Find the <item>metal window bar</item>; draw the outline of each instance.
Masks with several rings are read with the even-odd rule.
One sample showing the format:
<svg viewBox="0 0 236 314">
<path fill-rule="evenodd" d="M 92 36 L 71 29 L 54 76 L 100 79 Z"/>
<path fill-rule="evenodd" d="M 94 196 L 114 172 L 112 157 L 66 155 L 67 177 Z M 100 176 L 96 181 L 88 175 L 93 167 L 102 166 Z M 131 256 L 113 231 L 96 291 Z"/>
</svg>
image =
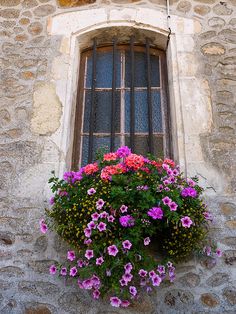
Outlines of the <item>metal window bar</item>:
<svg viewBox="0 0 236 314">
<path fill-rule="evenodd" d="M 113 66 L 112 73 L 112 98 L 111 117 L 111 130 L 110 147 L 111 151 L 114 151 L 115 147 L 115 102 L 116 84 L 116 50 L 117 40 L 115 37 L 113 40 L 113 61 L 112 68 Z"/>
<path fill-rule="evenodd" d="M 147 71 L 147 93 L 148 111 L 148 129 L 149 133 L 148 140 L 148 145 L 149 151 L 152 155 L 154 153 L 153 136 L 153 123 L 152 104 L 151 83 L 151 78 L 150 71 L 151 73 L 150 54 L 150 43 L 148 38 L 146 38 L 146 53 Z"/>
<path fill-rule="evenodd" d="M 134 86 L 134 75 L 135 67 L 134 69 L 135 64 L 134 59 L 134 36 L 131 36 L 130 41 L 130 50 L 131 76 L 130 95 L 130 147 L 132 151 L 134 151 L 135 145 L 134 146 L 135 127 L 135 109 Z"/>
<path fill-rule="evenodd" d="M 88 159 L 88 163 L 91 163 L 93 158 L 93 142 L 94 138 L 93 135 L 94 131 L 95 115 L 95 101 L 96 101 L 95 97 L 96 77 L 96 61 L 97 47 L 97 43 L 96 38 L 94 38 L 93 45 L 92 65 L 92 77 L 91 96 L 91 108 L 90 115 L 89 134 L 89 140 Z"/>
</svg>

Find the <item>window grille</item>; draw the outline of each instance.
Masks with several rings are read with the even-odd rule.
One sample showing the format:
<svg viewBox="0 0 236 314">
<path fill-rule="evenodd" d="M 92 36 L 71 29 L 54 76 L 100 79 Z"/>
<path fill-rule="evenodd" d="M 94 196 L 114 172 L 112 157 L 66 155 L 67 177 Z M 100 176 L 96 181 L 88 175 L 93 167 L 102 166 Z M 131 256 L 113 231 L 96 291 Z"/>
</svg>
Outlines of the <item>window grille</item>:
<svg viewBox="0 0 236 314">
<path fill-rule="evenodd" d="M 166 156 L 171 157 L 170 133 L 170 119 L 167 97 L 167 84 L 165 58 L 165 53 L 153 47 L 147 37 L 145 44 L 136 44 L 134 36 L 131 36 L 129 44 L 119 44 L 118 39 L 114 38 L 112 45 L 98 46 L 95 38 L 93 42 L 93 47 L 82 52 L 81 57 L 79 85 L 78 90 L 73 153 L 73 168 L 83 165 L 94 160 L 97 148 L 107 146 L 112 152 L 122 145 L 127 145 L 136 153 L 150 153 L 162 157 Z"/>
</svg>

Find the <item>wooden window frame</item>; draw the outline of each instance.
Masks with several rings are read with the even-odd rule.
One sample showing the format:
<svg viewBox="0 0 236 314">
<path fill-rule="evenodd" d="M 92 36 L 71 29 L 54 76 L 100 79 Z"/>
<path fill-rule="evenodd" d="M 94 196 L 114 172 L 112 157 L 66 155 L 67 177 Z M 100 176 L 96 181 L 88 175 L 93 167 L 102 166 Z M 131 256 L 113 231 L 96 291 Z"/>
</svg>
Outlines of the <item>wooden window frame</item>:
<svg viewBox="0 0 236 314">
<path fill-rule="evenodd" d="M 81 160 L 82 154 L 81 140 L 83 135 L 83 123 L 84 115 L 83 117 L 84 105 L 85 89 L 84 83 L 86 80 L 86 72 L 85 74 L 86 66 L 86 58 L 92 55 L 93 51 L 93 48 L 87 48 L 81 52 L 81 57 L 80 61 L 79 74 L 77 94 L 75 114 L 74 131 L 74 135 L 72 155 L 72 165 L 71 169 L 75 171 L 79 169 Z M 167 74 L 166 55 L 164 51 L 154 47 L 150 47 L 150 55 L 154 55 L 159 56 L 160 83 L 160 87 L 151 87 L 155 89 L 160 89 L 161 93 L 161 109 L 162 113 L 163 133 L 163 145 L 165 157 L 173 158 L 172 142 L 171 135 L 171 120 L 169 104 L 168 97 L 168 83 Z M 98 53 L 112 51 L 114 45 L 110 44 L 109 45 L 100 45 L 96 47 Z M 145 52 L 146 46 L 143 44 L 134 44 L 134 52 Z M 130 44 L 117 44 L 117 50 L 129 51 L 130 47 Z M 127 90 L 131 88 L 121 87 L 120 88 L 116 88 L 116 90 Z M 136 90 L 140 88 L 135 87 Z M 104 88 L 107 90 L 109 88 Z M 142 90 L 142 87 L 139 89 Z"/>
</svg>

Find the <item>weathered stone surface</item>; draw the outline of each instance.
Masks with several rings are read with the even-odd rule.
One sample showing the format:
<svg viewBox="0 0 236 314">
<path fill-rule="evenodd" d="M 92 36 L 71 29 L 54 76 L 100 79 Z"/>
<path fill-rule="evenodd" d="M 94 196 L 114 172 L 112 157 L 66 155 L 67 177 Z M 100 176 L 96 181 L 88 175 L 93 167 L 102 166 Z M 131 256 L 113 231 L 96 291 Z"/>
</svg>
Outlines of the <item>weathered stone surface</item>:
<svg viewBox="0 0 236 314">
<path fill-rule="evenodd" d="M 96 2 L 96 0 L 57 0 L 60 6 L 65 7 L 73 7 L 89 4 Z"/>
<path fill-rule="evenodd" d="M 206 293 L 201 295 L 201 302 L 205 305 L 212 308 L 218 306 L 219 304 L 219 300 L 217 296 L 209 293 Z"/>
<path fill-rule="evenodd" d="M 29 9 L 37 6 L 38 4 L 36 0 L 24 0 L 22 3 L 22 7 L 26 9 Z"/>
<path fill-rule="evenodd" d="M 229 22 L 230 25 L 235 26 L 236 24 L 236 18 L 232 18 Z"/>
<path fill-rule="evenodd" d="M 221 205 L 221 210 L 224 215 L 232 215 L 236 214 L 236 208 L 235 204 L 231 203 L 224 203 L 222 204 Z"/>
<path fill-rule="evenodd" d="M 225 288 L 223 291 L 223 295 L 224 297 L 231 306 L 232 306 L 236 305 L 236 289 L 233 287 L 229 288 Z"/>
<path fill-rule="evenodd" d="M 48 241 L 47 237 L 45 236 L 41 236 L 38 238 L 37 239 L 34 245 L 34 250 L 37 252 L 43 252 L 47 249 Z"/>
<path fill-rule="evenodd" d="M 0 126 L 5 126 L 9 124 L 11 120 L 10 114 L 6 109 L 2 109 L 1 111 L 0 109 Z"/>
<path fill-rule="evenodd" d="M 200 282 L 200 276 L 194 273 L 190 272 L 191 273 L 188 273 L 181 277 L 179 280 L 183 285 L 191 288 L 198 286 Z"/>
<path fill-rule="evenodd" d="M 21 18 L 19 21 L 20 24 L 23 25 L 28 25 L 30 23 L 30 19 L 28 18 Z"/>
<path fill-rule="evenodd" d="M 13 9 L 2 9 L 4 10 L 0 10 L 0 17 L 2 17 L 8 19 L 15 19 L 19 17 L 20 11 L 21 10 Z"/>
<path fill-rule="evenodd" d="M 223 2 L 219 4 L 217 4 L 217 5 L 213 7 L 213 12 L 218 15 L 231 15 L 233 11 L 229 6 L 228 8 L 227 2 Z"/>
<path fill-rule="evenodd" d="M 28 263 L 30 268 L 32 268 L 35 272 L 40 273 L 48 274 L 49 273 L 49 269 L 51 265 L 56 263 L 55 260 L 51 260 L 47 259 L 49 260 L 41 260 L 29 261 L 29 263 Z"/>
<path fill-rule="evenodd" d="M 54 313 L 55 309 L 53 306 L 45 304 L 39 303 L 30 303 L 25 305 L 25 310 L 24 314 L 50 314 Z M 52 312 L 51 308 L 52 309 L 53 307 L 54 311 Z"/>
<path fill-rule="evenodd" d="M 37 281 L 22 281 L 18 284 L 18 288 L 21 293 L 32 294 L 36 296 L 40 296 L 40 297 L 44 296 L 55 295 L 59 290 L 57 286 L 56 285 L 49 282 Z"/>
<path fill-rule="evenodd" d="M 15 241 L 15 235 L 12 233 L 8 232 L 4 232 L 0 231 L 0 243 L 6 245 L 12 245 Z"/>
<path fill-rule="evenodd" d="M 36 133 L 43 135 L 52 133 L 56 131 L 60 125 L 61 109 L 61 104 L 59 99 L 56 94 L 55 87 L 51 84 L 40 84 L 36 90 L 35 88 L 34 97 L 34 107 L 33 116 L 31 122 L 31 130 Z"/>
<path fill-rule="evenodd" d="M 220 286 L 221 285 L 228 282 L 229 278 L 230 279 L 228 274 L 224 273 L 216 273 L 210 277 L 207 281 L 207 284 L 212 287 Z"/>
<path fill-rule="evenodd" d="M 16 41 L 23 42 L 27 41 L 28 37 L 26 34 L 20 34 L 16 36 L 15 39 Z"/>
<path fill-rule="evenodd" d="M 18 5 L 19 3 L 20 5 L 20 0 L 0 0 L 0 6 L 7 7 L 13 7 Z"/>
<path fill-rule="evenodd" d="M 173 308 L 178 309 L 182 307 L 183 305 L 184 304 L 190 306 L 192 303 L 193 305 L 194 298 L 192 294 L 188 291 L 180 290 L 176 289 L 172 289 L 171 291 L 166 293 L 165 296 L 164 303 L 170 307 Z"/>
<path fill-rule="evenodd" d="M 224 41 L 235 44 L 236 42 L 236 31 L 229 29 L 224 29 L 218 34 Z"/>
<path fill-rule="evenodd" d="M 212 18 L 208 20 L 208 24 L 210 27 L 214 27 L 215 29 L 215 27 L 222 28 L 226 23 L 224 19 L 219 17 L 212 17 Z"/>
<path fill-rule="evenodd" d="M 20 78 L 24 80 L 31 80 L 35 78 L 35 74 L 33 72 L 29 71 L 25 71 L 20 73 Z"/>
<path fill-rule="evenodd" d="M 58 300 L 59 305 L 62 310 L 75 314 L 78 313 L 78 308 L 80 309 L 81 313 L 86 313 L 87 311 L 88 306 L 90 307 L 90 311 L 92 310 L 91 305 L 91 303 L 89 299 L 84 297 L 82 293 L 76 292 L 67 292 L 60 296 L 60 297 Z"/>
<path fill-rule="evenodd" d="M 12 253 L 10 252 L 5 251 L 1 250 L 0 251 L 0 261 L 4 261 L 12 259 Z"/>
<path fill-rule="evenodd" d="M 203 257 L 201 260 L 201 265 L 207 269 L 211 269 L 215 267 L 216 265 L 216 259 L 215 259 L 211 257 Z"/>
<path fill-rule="evenodd" d="M 38 35 L 42 32 L 43 28 L 42 24 L 39 22 L 34 22 L 30 24 L 27 29 L 28 29 L 28 32 L 32 35 Z"/>
<path fill-rule="evenodd" d="M 224 253 L 223 258 L 224 256 L 225 263 L 228 265 L 235 265 L 236 263 L 236 250 L 225 250 Z"/>
<path fill-rule="evenodd" d="M 208 6 L 201 5 L 198 5 L 194 6 L 194 12 L 202 16 L 203 16 L 207 15 L 210 11 L 212 9 Z"/>
<path fill-rule="evenodd" d="M 216 31 L 206 31 L 208 32 L 201 33 L 199 36 L 199 37 L 201 40 L 205 40 L 210 39 L 216 36 L 217 32 L 216 34 Z"/>
<path fill-rule="evenodd" d="M 226 224 L 225 222 L 226 227 L 230 228 L 231 229 L 236 229 L 236 220 L 229 220 L 231 221 L 226 221 Z"/>
<path fill-rule="evenodd" d="M 227 245 L 232 247 L 236 247 L 236 237 L 226 237 L 225 239 L 224 237 L 223 243 Z"/>
<path fill-rule="evenodd" d="M 0 275 L 6 277 L 4 276 L 9 277 L 16 277 L 21 276 L 25 273 L 24 272 L 21 268 L 13 266 L 8 266 L 0 268 Z"/>
<path fill-rule="evenodd" d="M 37 7 L 33 12 L 34 12 L 35 16 L 42 17 L 47 16 L 55 12 L 55 10 L 56 10 L 54 6 L 47 4 L 46 5 L 42 5 Z"/>
<path fill-rule="evenodd" d="M 185 13 L 190 11 L 191 7 L 191 3 L 188 1 L 180 1 L 177 6 L 177 10 L 178 10 Z"/>
<path fill-rule="evenodd" d="M 207 56 L 208 55 L 221 55 L 225 54 L 225 50 L 224 46 L 218 43 L 214 42 L 210 43 L 209 43 L 202 46 L 201 49 L 202 53 Z"/>
</svg>

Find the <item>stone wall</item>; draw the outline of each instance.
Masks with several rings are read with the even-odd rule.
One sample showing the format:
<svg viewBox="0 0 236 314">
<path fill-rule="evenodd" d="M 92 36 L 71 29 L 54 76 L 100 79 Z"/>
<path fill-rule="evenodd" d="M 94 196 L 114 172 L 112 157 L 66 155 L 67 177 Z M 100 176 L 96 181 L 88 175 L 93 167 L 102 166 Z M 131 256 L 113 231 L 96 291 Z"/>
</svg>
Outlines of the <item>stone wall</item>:
<svg viewBox="0 0 236 314">
<path fill-rule="evenodd" d="M 126 7 L 154 8 L 158 11 L 166 12 L 166 1 L 162 0 L 138 1 L 110 0 L 69 0 L 0 0 L 1 53 L 0 60 L 2 69 L 0 87 L 1 100 L 0 113 L 0 286 L 0 313 L 59 313 L 88 313 L 92 314 L 113 313 L 125 313 L 121 310 L 117 311 L 102 302 L 95 302 L 84 292 L 75 287 L 65 286 L 63 282 L 48 275 L 48 267 L 54 260 L 62 260 L 65 249 L 56 236 L 49 239 L 39 233 L 38 223 L 48 199 L 48 191 L 47 180 L 52 170 L 58 172 L 61 164 L 66 164 L 67 155 L 60 145 L 64 110 L 63 101 L 58 95 L 53 79 L 63 71 L 63 67 L 55 70 L 54 61 L 67 47 L 60 36 L 51 36 L 47 30 L 50 26 L 50 17 L 60 13 L 98 7 L 109 7 L 113 6 Z M 216 216 L 211 232 L 213 237 L 224 252 L 224 257 L 217 265 L 210 259 L 194 260 L 178 266 L 177 279 L 174 284 L 167 284 L 152 298 L 147 298 L 125 312 L 130 313 L 236 313 L 236 199 L 235 194 L 236 178 L 236 111 L 235 107 L 236 65 L 236 1 L 198 0 L 170 0 L 170 16 L 179 16 L 192 18 L 199 24 L 199 32 L 192 36 L 194 44 L 193 50 L 197 65 L 194 69 L 194 76 L 201 78 L 210 89 L 209 94 L 212 111 L 212 124 L 210 130 L 200 135 L 200 141 L 205 161 L 221 176 L 224 187 L 220 190 L 215 187 L 221 184 L 219 177 L 213 182 L 211 192 L 206 195 L 210 208 Z M 207 178 L 207 174 L 200 172 L 201 176 Z"/>
</svg>

